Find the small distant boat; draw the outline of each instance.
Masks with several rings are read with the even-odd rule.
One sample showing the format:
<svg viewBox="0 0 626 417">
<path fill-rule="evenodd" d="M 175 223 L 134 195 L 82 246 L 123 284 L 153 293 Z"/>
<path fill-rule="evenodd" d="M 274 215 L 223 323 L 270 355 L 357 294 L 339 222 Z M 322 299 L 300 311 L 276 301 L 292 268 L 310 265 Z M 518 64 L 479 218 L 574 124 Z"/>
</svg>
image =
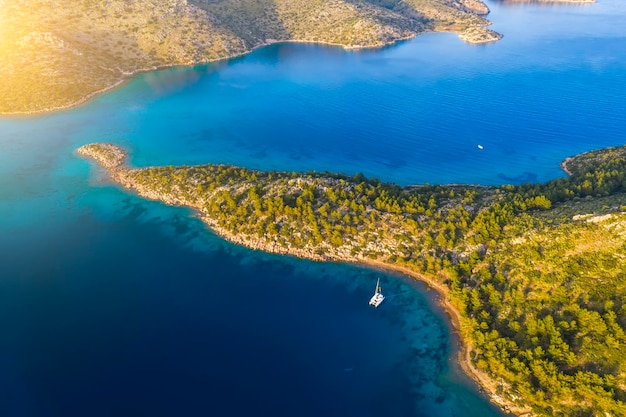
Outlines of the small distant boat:
<svg viewBox="0 0 626 417">
<path fill-rule="evenodd" d="M 379 284 L 380 278 L 378 278 L 376 287 L 374 295 L 370 298 L 369 305 L 376 307 L 378 307 L 383 301 L 385 297 L 384 296 L 383 297 L 382 290 Z"/>
<path fill-rule="evenodd" d="M 484 149 L 483 145 L 478 144 L 478 146 L 477 144 L 478 149 L 483 150 Z"/>
</svg>

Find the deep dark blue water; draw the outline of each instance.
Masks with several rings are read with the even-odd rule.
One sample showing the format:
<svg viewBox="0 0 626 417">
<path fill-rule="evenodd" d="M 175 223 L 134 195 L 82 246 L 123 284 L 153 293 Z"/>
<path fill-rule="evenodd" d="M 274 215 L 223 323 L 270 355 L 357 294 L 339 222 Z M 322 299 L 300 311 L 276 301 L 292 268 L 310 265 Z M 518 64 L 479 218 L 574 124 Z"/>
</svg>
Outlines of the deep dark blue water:
<svg viewBox="0 0 626 417">
<path fill-rule="evenodd" d="M 606 0 L 590 6 L 491 5 L 494 27 L 506 37 L 493 45 L 469 46 L 451 34 L 430 34 L 383 50 L 354 52 L 309 45 L 275 45 L 234 60 L 192 68 L 178 68 L 140 75 L 124 87 L 73 110 L 42 116 L 0 120 L 0 413 L 12 417 L 84 416 L 265 415 L 288 416 L 499 416 L 454 365 L 449 329 L 426 290 L 401 278 L 345 265 L 322 264 L 254 252 L 224 242 L 212 235 L 189 211 L 141 200 L 109 184 L 101 173 L 72 153 L 82 143 L 106 140 L 128 147 L 136 165 L 224 162 L 264 169 L 358 172 L 403 184 L 452 182 L 496 184 L 546 180 L 561 175 L 557 163 L 570 154 L 626 142 L 626 48 L 626 6 L 618 0 Z M 366 305 L 379 275 L 388 298 L 377 311 Z"/>
</svg>

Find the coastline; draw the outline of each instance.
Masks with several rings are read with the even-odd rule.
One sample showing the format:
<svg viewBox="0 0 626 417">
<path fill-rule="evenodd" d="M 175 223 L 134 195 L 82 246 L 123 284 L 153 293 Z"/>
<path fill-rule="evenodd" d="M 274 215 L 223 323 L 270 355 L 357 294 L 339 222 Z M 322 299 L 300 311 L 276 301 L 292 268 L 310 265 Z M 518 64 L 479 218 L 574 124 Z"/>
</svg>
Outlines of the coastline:
<svg viewBox="0 0 626 417">
<path fill-rule="evenodd" d="M 472 380 L 486 397 L 502 411 L 508 415 L 520 417 L 530 417 L 534 415 L 530 409 L 520 407 L 511 403 L 496 392 L 497 386 L 489 376 L 475 367 L 471 360 L 470 353 L 473 347 L 462 334 L 461 323 L 461 315 L 459 309 L 453 305 L 448 295 L 449 291 L 447 288 L 428 276 L 405 267 L 372 260 L 364 260 L 360 262 L 350 262 L 357 265 L 386 272 L 399 274 L 424 284 L 430 289 L 434 290 L 436 294 L 433 301 L 449 320 L 450 327 L 457 337 L 457 345 L 452 347 L 454 359 L 466 376 Z"/>
<path fill-rule="evenodd" d="M 595 213 L 597 201 L 590 201 L 578 210 L 570 222 L 552 227 L 537 218 L 539 225 L 530 216 L 506 223 L 523 227 L 493 243 L 492 255 L 478 240 L 464 241 L 463 252 L 444 252 L 452 265 L 459 258 L 458 267 L 445 268 L 442 251 L 454 244 L 441 240 L 441 230 L 434 241 L 431 233 L 438 219 L 451 219 L 432 212 L 427 213 L 424 205 L 410 206 L 412 198 L 420 198 L 431 206 L 435 196 L 447 196 L 452 190 L 437 189 L 430 192 L 382 200 L 388 192 L 399 194 L 404 189 L 392 184 L 370 183 L 339 175 L 302 175 L 297 172 L 256 171 L 225 164 L 183 165 L 134 168 L 127 161 L 128 152 L 113 143 L 91 143 L 80 147 L 76 152 L 95 161 L 106 172 L 100 171 L 100 179 L 107 178 L 139 197 L 173 206 L 190 208 L 215 235 L 229 242 L 259 251 L 316 261 L 342 263 L 379 270 L 398 275 L 406 282 L 419 282 L 421 287 L 435 290 L 429 298 L 454 341 L 446 355 L 449 372 L 441 373 L 443 384 L 452 375 L 486 400 L 506 414 L 527 417 L 542 413 L 545 402 L 537 399 L 529 380 L 519 387 L 517 378 L 502 371 L 496 358 L 488 356 L 498 338 L 509 344 L 506 327 L 495 328 L 486 335 L 482 330 L 489 330 L 487 321 L 477 322 L 475 313 L 482 308 L 495 308 L 491 314 L 500 314 L 497 307 L 514 308 L 532 303 L 532 298 L 504 299 L 494 295 L 492 282 L 504 282 L 508 278 L 493 276 L 503 265 L 493 261 L 499 255 L 520 271 L 509 276 L 514 283 L 527 279 L 525 258 L 518 256 L 536 243 L 551 241 L 550 252 L 556 254 L 547 265 L 556 269 L 561 267 L 563 242 L 571 242 L 571 231 L 575 231 L 575 248 L 588 248 L 588 241 L 606 241 L 606 247 L 594 246 L 588 256 L 595 257 L 596 251 L 616 261 L 608 272 L 613 280 L 623 269 L 623 258 L 616 255 L 623 246 L 625 234 L 620 219 L 611 215 L 624 211 L 620 199 L 624 192 L 621 178 L 596 191 L 595 196 L 616 196 L 617 205 L 601 209 L 609 214 L 594 219 L 611 221 L 594 230 L 577 221 L 590 211 Z M 542 194 L 545 187 L 561 192 L 581 185 L 589 173 L 593 178 L 616 177 L 626 169 L 626 145 L 593 151 L 571 157 L 565 167 L 574 174 L 573 179 L 558 179 L 529 190 Z M 470 188 L 471 200 L 463 200 L 476 212 L 477 230 L 485 227 L 480 217 L 484 207 L 501 207 L 499 202 L 518 200 L 529 194 L 512 189 L 497 202 L 489 201 L 493 194 L 485 193 L 475 200 Z M 423 218 L 403 220 L 402 213 L 423 212 Z M 546 219 L 563 219 L 563 212 L 557 207 Z M 503 356 L 515 358 L 519 351 L 504 351 Z M 474 259 L 467 263 L 461 257 L 471 252 Z M 616 402 L 614 409 L 622 416 L 622 403 Z M 338 226 L 328 222 L 341 218 L 343 209 L 345 214 Z M 472 278 L 484 282 L 472 289 Z M 566 262 L 578 265 L 577 259 L 565 258 Z M 582 295 L 591 281 L 577 290 Z M 581 192 L 566 201 L 586 196 Z M 590 270 L 595 271 L 595 262 L 589 262 Z M 528 204 L 543 204 L 534 198 Z M 443 258 L 441 267 L 432 264 Z M 600 385 L 599 392 L 610 392 Z M 541 287 L 541 294 L 550 297 Z M 572 409 L 563 409 L 566 416 Z M 391 211 L 399 212 L 396 218 Z"/>
<path fill-rule="evenodd" d="M 246 235 L 239 235 L 231 232 L 220 226 L 203 208 L 199 207 L 188 201 L 181 201 L 165 198 L 144 189 L 139 185 L 132 182 L 125 174 L 134 169 L 127 164 L 128 153 L 124 149 L 112 144 L 98 144 L 109 153 L 105 155 L 90 151 L 83 146 L 75 152 L 79 155 L 92 159 L 104 168 L 109 178 L 115 183 L 143 198 L 164 203 L 168 205 L 188 208 L 192 209 L 208 228 L 218 236 L 227 241 L 255 250 L 276 254 L 289 256 L 321 262 L 340 262 L 400 274 L 423 283 L 429 288 L 435 290 L 437 294 L 436 302 L 448 318 L 452 329 L 458 336 L 458 350 L 454 352 L 456 361 L 459 365 L 461 370 L 471 379 L 493 404 L 497 405 L 504 413 L 520 417 L 529 417 L 534 415 L 530 409 L 520 407 L 498 394 L 498 384 L 485 373 L 476 368 L 472 362 L 470 354 L 472 346 L 463 335 L 461 324 L 462 318 L 459 309 L 451 302 L 448 289 L 437 281 L 435 277 L 428 276 L 404 266 L 392 264 L 379 260 L 355 256 L 321 255 L 305 249 L 286 248 L 268 243 L 259 238 L 253 239 Z"/>
<path fill-rule="evenodd" d="M 120 79 L 111 85 L 89 93 L 75 101 L 66 105 L 47 108 L 35 111 L 26 111 L 6 112 L 0 111 L 0 117 L 24 117 L 41 115 L 63 111 L 75 108 L 85 104 L 94 98 L 100 95 L 117 89 L 122 87 L 134 77 L 140 74 L 172 68 L 182 68 L 221 62 L 236 58 L 242 57 L 262 48 L 274 45 L 287 44 L 291 43 L 298 44 L 320 45 L 341 48 L 346 51 L 373 50 L 380 49 L 394 45 L 404 41 L 414 39 L 418 36 L 429 33 L 456 33 L 462 41 L 471 45 L 479 45 L 487 43 L 496 42 L 504 36 L 485 27 L 478 28 L 494 34 L 492 39 L 473 42 L 470 38 L 462 36 L 464 32 L 458 32 L 442 30 L 429 30 L 392 40 L 371 45 L 353 46 L 343 44 L 320 41 L 292 40 L 273 40 L 255 46 L 243 52 L 231 54 L 223 57 L 205 61 L 191 62 L 184 64 L 165 64 L 146 68 L 142 68 L 129 72 L 120 72 Z"/>
<path fill-rule="evenodd" d="M 567 164 L 573 160 L 573 157 L 568 157 L 560 163 L 560 167 L 568 176 L 572 176 L 573 175 L 571 171 L 568 168 Z"/>
<path fill-rule="evenodd" d="M 567 157 L 559 164 L 559 167 L 566 173 L 568 177 L 574 175 L 573 173 L 570 169 L 568 165 L 575 160 L 586 155 L 594 151 L 587 151 L 576 155 Z"/>
</svg>

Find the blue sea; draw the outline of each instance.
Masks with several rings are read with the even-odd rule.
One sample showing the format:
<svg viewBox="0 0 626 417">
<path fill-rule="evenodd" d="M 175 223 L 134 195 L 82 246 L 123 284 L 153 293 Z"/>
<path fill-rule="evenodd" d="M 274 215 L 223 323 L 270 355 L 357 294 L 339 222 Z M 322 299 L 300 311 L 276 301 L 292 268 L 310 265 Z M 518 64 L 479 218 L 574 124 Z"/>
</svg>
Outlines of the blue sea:
<svg viewBox="0 0 626 417">
<path fill-rule="evenodd" d="M 463 44 L 455 34 L 429 34 L 379 50 L 354 51 L 304 44 L 273 45 L 236 59 L 194 67 L 168 69 L 139 75 L 122 87 L 77 108 L 46 115 L 0 119 L 0 415 L 8 417 L 94 416 L 456 416 L 493 417 L 502 416 L 459 369 L 455 359 L 458 341 L 432 292 L 404 277 L 348 265 L 313 262 L 261 253 L 226 243 L 211 233 L 191 211 L 141 199 L 111 184 L 102 171 L 73 153 L 81 144 L 105 140 L 127 147 L 134 165 L 227 163 L 265 170 L 327 171 L 366 175 L 401 184 L 436 183 L 500 184 L 545 181 L 562 175 L 558 162 L 578 152 L 626 143 L 626 4 L 620 0 L 603 0 L 588 6 L 489 3 L 493 28 L 505 35 L 500 42 L 481 46 Z M 379 276 L 387 299 L 377 310 L 366 305 Z"/>
</svg>

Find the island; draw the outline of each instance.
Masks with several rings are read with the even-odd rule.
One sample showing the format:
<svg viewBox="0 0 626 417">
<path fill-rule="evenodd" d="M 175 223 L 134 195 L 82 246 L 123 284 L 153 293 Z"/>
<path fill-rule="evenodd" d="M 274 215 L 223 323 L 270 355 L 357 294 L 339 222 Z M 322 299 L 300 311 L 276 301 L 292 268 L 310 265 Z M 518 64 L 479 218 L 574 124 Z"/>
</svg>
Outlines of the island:
<svg viewBox="0 0 626 417">
<path fill-rule="evenodd" d="M 133 0 L 109 0 L 105 2 L 62 0 L 0 0 L 0 114 L 26 114 L 58 110 L 82 103 L 94 96 L 119 85 L 136 73 L 170 66 L 199 64 L 241 55 L 263 46 L 281 42 L 305 42 L 335 45 L 347 48 L 375 48 L 413 37 L 424 32 L 445 31 L 458 33 L 464 41 L 474 43 L 493 42 L 502 36 L 486 27 L 491 23 L 484 17 L 490 11 L 481 0 Z"/>
<path fill-rule="evenodd" d="M 562 166 L 569 175 L 545 183 L 514 186 L 430 185 L 398 186 L 357 174 L 350 176 L 338 174 L 259 171 L 228 165 L 172 166 L 137 168 L 128 167 L 126 150 L 108 142 L 83 145 L 76 152 L 97 162 L 114 182 L 142 197 L 194 209 L 209 227 L 225 239 L 254 249 L 317 260 L 347 262 L 401 272 L 424 282 L 440 293 L 440 300 L 461 336 L 464 345 L 458 356 L 462 366 L 504 410 L 519 416 L 626 416 L 626 184 L 626 145 L 569 157 Z"/>
</svg>

